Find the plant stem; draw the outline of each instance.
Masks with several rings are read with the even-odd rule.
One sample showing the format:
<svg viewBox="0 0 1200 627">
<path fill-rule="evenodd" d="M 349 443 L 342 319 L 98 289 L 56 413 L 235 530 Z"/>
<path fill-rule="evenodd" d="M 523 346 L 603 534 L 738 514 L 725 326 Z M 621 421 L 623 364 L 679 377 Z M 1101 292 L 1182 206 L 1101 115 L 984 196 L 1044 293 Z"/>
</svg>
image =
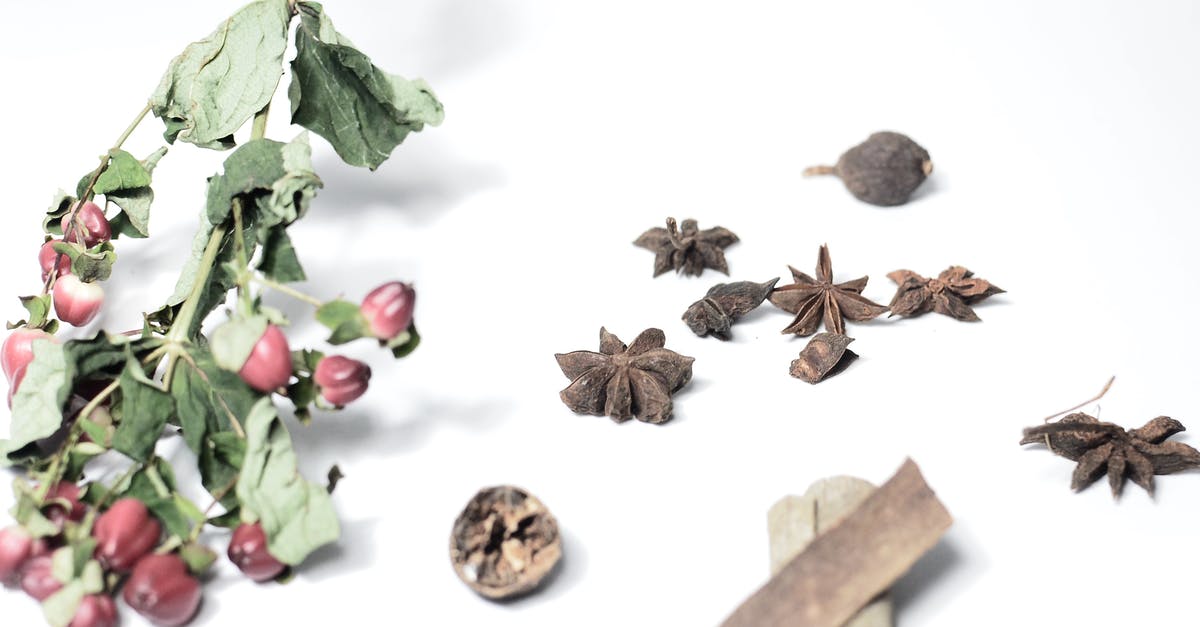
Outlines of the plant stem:
<svg viewBox="0 0 1200 627">
<path fill-rule="evenodd" d="M 61 479 L 61 475 L 64 470 L 63 461 L 77 442 L 82 430 L 81 425 L 82 421 L 88 418 L 93 411 L 119 387 L 119 379 L 111 383 L 92 399 L 81 409 L 72 425 L 67 438 L 53 459 L 50 467 L 47 471 L 47 477 L 38 488 L 36 495 L 38 502 L 43 502 L 52 486 L 57 484 Z"/>
<path fill-rule="evenodd" d="M 199 303 L 200 296 L 206 287 L 208 277 L 211 272 L 222 242 L 228 230 L 227 225 L 221 225 L 214 228 L 203 254 L 191 291 L 181 307 L 179 315 L 173 323 L 167 338 L 168 342 L 181 343 L 187 340 L 189 334 L 188 329 L 191 325 L 195 316 Z"/>
<path fill-rule="evenodd" d="M 251 139 L 261 139 L 265 136 L 267 120 L 269 115 L 270 102 L 254 115 L 252 124 Z"/>
<path fill-rule="evenodd" d="M 256 275 L 250 275 L 251 280 L 271 289 L 275 290 L 319 308 L 326 304 L 315 297 L 270 279 Z"/>
</svg>

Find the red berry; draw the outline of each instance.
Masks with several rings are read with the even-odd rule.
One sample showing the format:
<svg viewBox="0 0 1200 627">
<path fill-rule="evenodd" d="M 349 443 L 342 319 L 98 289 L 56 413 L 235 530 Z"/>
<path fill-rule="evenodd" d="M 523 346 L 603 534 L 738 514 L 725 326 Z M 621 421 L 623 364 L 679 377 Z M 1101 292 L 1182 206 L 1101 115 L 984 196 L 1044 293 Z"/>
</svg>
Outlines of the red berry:
<svg viewBox="0 0 1200 627">
<path fill-rule="evenodd" d="M 53 336 L 40 329 L 20 328 L 11 332 L 0 347 L 0 364 L 6 377 L 11 381 L 16 371 L 29 363 L 34 359 L 32 345 L 35 340 L 44 339 L 52 341 L 57 341 Z"/>
<path fill-rule="evenodd" d="M 278 327 L 269 323 L 266 330 L 256 343 L 239 372 L 240 377 L 250 386 L 262 392 L 270 392 L 286 384 L 290 378 L 292 371 L 291 355 L 286 337 Z"/>
<path fill-rule="evenodd" d="M 33 538 L 24 528 L 15 525 L 0 530 L 0 584 L 11 585 L 17 583 L 23 565 L 31 558 L 45 553 L 47 549 L 44 540 Z"/>
<path fill-rule="evenodd" d="M 52 575 L 52 559 L 50 555 L 40 555 L 28 559 L 21 570 L 20 579 L 20 585 L 24 591 L 39 602 L 44 600 L 62 588 L 64 584 Z"/>
<path fill-rule="evenodd" d="M 260 523 L 249 524 L 243 523 L 236 528 L 231 538 L 227 553 L 230 560 L 247 576 L 257 582 L 263 582 L 275 578 L 285 569 L 285 565 L 272 556 L 268 551 L 268 541 Z"/>
<path fill-rule="evenodd" d="M 415 302 L 415 292 L 411 286 L 397 281 L 386 283 L 372 290 L 363 300 L 360 306 L 360 311 L 367 321 L 371 334 L 381 339 L 390 340 L 408 329 L 412 321 Z"/>
<path fill-rule="evenodd" d="M 60 502 L 50 503 L 45 508 L 46 517 L 60 528 L 67 519 L 76 522 L 82 521 L 87 511 L 87 506 L 80 501 L 81 490 L 76 484 L 67 482 L 60 482 L 48 491 L 47 496 L 48 500 L 66 501 L 69 505 L 69 509 Z"/>
<path fill-rule="evenodd" d="M 44 243 L 39 252 L 38 257 L 42 272 L 42 280 L 45 281 L 57 262 L 58 266 L 58 275 L 61 276 L 70 273 L 71 267 L 71 260 L 69 256 L 58 252 L 52 247 L 56 243 L 63 243 L 62 239 L 54 239 Z"/>
<path fill-rule="evenodd" d="M 119 621 L 116 606 L 112 598 L 106 595 L 97 594 L 85 596 L 78 607 L 73 618 L 67 627 L 116 627 Z"/>
<path fill-rule="evenodd" d="M 93 320 L 99 312 L 104 300 L 104 293 L 102 288 L 94 283 L 83 283 L 73 273 L 57 278 L 53 290 L 53 303 L 56 315 L 62 321 L 77 326 L 84 326 Z"/>
<path fill-rule="evenodd" d="M 28 366 L 22 366 L 15 371 L 9 386 L 8 395 L 8 405 L 11 410 L 13 404 L 13 400 L 24 377 Z"/>
<path fill-rule="evenodd" d="M 340 406 L 345 405 L 357 399 L 367 390 L 371 372 L 370 366 L 360 361 L 337 355 L 325 357 L 318 362 L 314 374 L 314 381 L 319 386 L 321 394 L 329 403 Z"/>
<path fill-rule="evenodd" d="M 70 229 L 66 219 L 71 216 L 64 217 L 62 225 L 65 242 L 80 242 L 81 235 L 85 246 L 90 248 L 103 241 L 108 241 L 111 237 L 111 227 L 101 208 L 93 202 L 86 202 L 77 210 L 73 224 Z"/>
<path fill-rule="evenodd" d="M 152 517 L 143 503 L 138 499 L 126 497 L 118 500 L 103 514 L 97 518 L 93 530 L 93 536 L 97 541 L 95 556 L 106 569 L 126 573 L 141 558 L 151 551 L 158 542 L 161 529 L 160 523 Z"/>
<path fill-rule="evenodd" d="M 171 627 L 187 624 L 195 614 L 201 601 L 200 583 L 188 573 L 186 565 L 176 554 L 148 555 L 139 561 L 124 586 L 123 598 L 130 607 L 157 625 Z"/>
</svg>

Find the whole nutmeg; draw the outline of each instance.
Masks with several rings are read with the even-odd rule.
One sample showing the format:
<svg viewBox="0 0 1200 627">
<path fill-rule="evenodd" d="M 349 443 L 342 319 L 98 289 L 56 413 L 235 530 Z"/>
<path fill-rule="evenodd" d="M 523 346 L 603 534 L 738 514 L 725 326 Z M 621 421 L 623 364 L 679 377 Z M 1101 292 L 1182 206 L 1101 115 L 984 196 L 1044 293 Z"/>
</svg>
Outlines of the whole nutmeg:
<svg viewBox="0 0 1200 627">
<path fill-rule="evenodd" d="M 313 377 L 323 398 L 333 405 L 342 406 L 354 401 L 365 393 L 372 373 L 368 365 L 360 361 L 341 356 L 335 355 L 322 358 L 316 366 Z"/>
<path fill-rule="evenodd" d="M 128 571 L 157 545 L 161 531 L 161 526 L 157 519 L 153 518 L 143 503 L 138 499 L 126 497 L 118 500 L 105 512 L 96 519 L 92 534 L 97 542 L 95 556 L 104 568 L 122 573 Z"/>
<path fill-rule="evenodd" d="M 287 384 L 292 372 L 291 354 L 286 337 L 276 324 L 268 324 L 263 334 L 255 344 L 249 356 L 239 371 L 239 376 L 251 387 L 261 392 L 271 392 Z"/>
<path fill-rule="evenodd" d="M 243 523 L 236 528 L 232 535 L 227 553 L 230 560 L 248 577 L 256 582 L 262 582 L 276 578 L 287 567 L 268 552 L 268 541 L 261 524 L 256 522 L 252 524 Z"/>
<path fill-rule="evenodd" d="M 360 311 L 366 320 L 372 335 L 383 340 L 391 340 L 407 330 L 412 322 L 415 303 L 415 292 L 411 286 L 398 281 L 394 281 L 379 286 L 366 295 L 360 306 Z"/>
<path fill-rule="evenodd" d="M 45 540 L 34 538 L 22 527 L 14 525 L 0 530 L 0 585 L 15 585 L 19 581 L 22 568 L 29 559 L 46 553 L 48 549 Z"/>
<path fill-rule="evenodd" d="M 561 541 L 557 522 L 540 500 L 521 489 L 511 486 L 498 486 L 480 490 L 464 509 L 454 523 L 450 543 L 450 556 L 455 572 L 463 582 L 476 592 L 490 599 L 505 599 L 532 591 L 554 568 L 561 556 Z"/>
<path fill-rule="evenodd" d="M 95 283 L 83 283 L 74 273 L 59 277 L 55 282 L 52 296 L 55 313 L 59 320 L 77 326 L 83 326 L 95 319 L 102 307 L 104 300 L 104 292 L 102 287 Z"/>
<path fill-rule="evenodd" d="M 106 595 L 98 594 L 86 595 L 80 603 L 68 627 L 115 627 L 119 623 L 116 605 L 112 598 Z"/>
<path fill-rule="evenodd" d="M 64 584 L 55 577 L 52 572 L 52 559 L 50 555 L 46 554 L 29 558 L 22 567 L 20 575 L 20 586 L 29 595 L 38 601 L 43 601 L 62 588 Z"/>
<path fill-rule="evenodd" d="M 884 131 L 872 134 L 867 140 L 843 153 L 835 166 L 814 166 L 804 170 L 804 176 L 831 174 L 840 178 L 848 190 L 859 200 L 878 206 L 894 206 L 906 203 L 913 192 L 933 171 L 933 164 L 927 151 L 904 134 Z"/>
<path fill-rule="evenodd" d="M 66 222 L 73 216 L 69 213 L 63 220 L 61 226 L 64 233 L 64 240 L 72 243 L 82 241 L 87 248 L 91 248 L 97 244 L 111 239 L 111 226 L 102 209 L 96 204 L 90 201 L 85 203 L 74 213 L 74 220 L 70 223 Z"/>
<path fill-rule="evenodd" d="M 123 589 L 123 599 L 134 610 L 157 625 L 168 627 L 174 627 L 186 624 L 195 614 L 200 604 L 202 595 L 199 582 L 189 574 L 187 567 L 181 558 L 174 554 L 156 555 L 152 554 L 144 557 L 138 562 Z"/>
</svg>

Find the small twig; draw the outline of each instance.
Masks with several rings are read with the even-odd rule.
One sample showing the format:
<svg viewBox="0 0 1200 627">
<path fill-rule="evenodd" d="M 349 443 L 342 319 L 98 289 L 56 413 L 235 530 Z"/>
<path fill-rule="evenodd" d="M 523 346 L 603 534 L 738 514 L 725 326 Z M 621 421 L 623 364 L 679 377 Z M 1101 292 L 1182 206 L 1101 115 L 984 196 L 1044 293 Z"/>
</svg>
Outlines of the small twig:
<svg viewBox="0 0 1200 627">
<path fill-rule="evenodd" d="M 273 290 L 280 292 L 318 308 L 322 307 L 325 303 L 315 297 L 288 286 L 267 278 L 251 274 L 250 279 L 253 281 Z"/>
<path fill-rule="evenodd" d="M 1043 419 L 1043 422 L 1046 423 L 1063 414 L 1074 411 L 1088 404 L 1101 399 L 1109 390 L 1115 379 L 1115 374 L 1108 381 L 1100 392 L 1094 397 L 1070 408 L 1051 415 Z"/>
</svg>

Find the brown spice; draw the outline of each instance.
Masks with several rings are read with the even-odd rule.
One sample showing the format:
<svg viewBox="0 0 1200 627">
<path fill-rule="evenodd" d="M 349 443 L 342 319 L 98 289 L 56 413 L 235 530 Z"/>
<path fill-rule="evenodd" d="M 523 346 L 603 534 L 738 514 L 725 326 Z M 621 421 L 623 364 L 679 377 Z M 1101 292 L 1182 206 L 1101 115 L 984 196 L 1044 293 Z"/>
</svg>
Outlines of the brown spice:
<svg viewBox="0 0 1200 627">
<path fill-rule="evenodd" d="M 723 340 L 731 339 L 731 326 L 733 322 L 759 306 L 768 296 L 777 282 L 778 278 L 762 283 L 747 281 L 718 284 L 709 289 L 705 296 L 691 305 L 681 317 L 695 334 L 702 337 L 711 335 Z"/>
<path fill-rule="evenodd" d="M 450 542 L 450 557 L 456 573 L 462 581 L 478 593 L 490 599 L 503 599 L 532 591 L 557 564 L 562 553 L 560 536 L 556 520 L 539 500 L 522 489 L 511 486 L 498 486 L 479 490 L 455 521 Z"/>
<path fill-rule="evenodd" d="M 672 269 L 685 275 L 700 276 L 705 268 L 710 268 L 725 274 L 729 273 L 723 249 L 737 242 L 739 238 L 732 232 L 720 226 L 702 230 L 698 230 L 698 223 L 693 219 L 685 219 L 680 230 L 674 218 L 666 218 L 666 228 L 658 227 L 649 229 L 636 239 L 634 243 L 655 253 L 654 277 L 658 276 Z"/>
<path fill-rule="evenodd" d="M 886 275 L 899 286 L 890 304 L 891 315 L 914 317 L 932 311 L 963 321 L 979 321 L 971 306 L 993 295 L 1004 293 L 1004 290 L 982 279 L 974 278 L 972 271 L 960 266 L 952 266 L 931 280 L 909 270 L 897 270 Z"/>
<path fill-rule="evenodd" d="M 933 172 L 933 164 L 927 151 L 905 135 L 893 132 L 878 132 L 871 135 L 867 140 L 843 153 L 835 166 L 812 166 L 803 171 L 804 176 L 832 174 L 841 178 L 847 189 L 859 200 L 878 206 L 894 206 L 906 203 L 914 190 Z"/>
<path fill-rule="evenodd" d="M 870 320 L 886 312 L 887 308 L 860 296 L 868 281 L 868 276 L 839 284 L 833 284 L 831 260 L 827 245 L 821 245 L 819 252 L 815 279 L 789 265 L 795 283 L 776 288 L 769 296 L 771 302 L 776 306 L 796 315 L 791 325 L 783 329 L 782 333 L 794 333 L 800 336 L 808 336 L 815 333 L 823 320 L 827 331 L 845 335 L 845 320 L 860 321 Z"/>
<path fill-rule="evenodd" d="M 814 336 L 800 353 L 799 358 L 791 362 L 790 374 L 811 384 L 815 384 L 842 371 L 857 358 L 857 354 L 847 348 L 854 339 L 841 334 L 829 333 L 821 333 Z"/>
</svg>

